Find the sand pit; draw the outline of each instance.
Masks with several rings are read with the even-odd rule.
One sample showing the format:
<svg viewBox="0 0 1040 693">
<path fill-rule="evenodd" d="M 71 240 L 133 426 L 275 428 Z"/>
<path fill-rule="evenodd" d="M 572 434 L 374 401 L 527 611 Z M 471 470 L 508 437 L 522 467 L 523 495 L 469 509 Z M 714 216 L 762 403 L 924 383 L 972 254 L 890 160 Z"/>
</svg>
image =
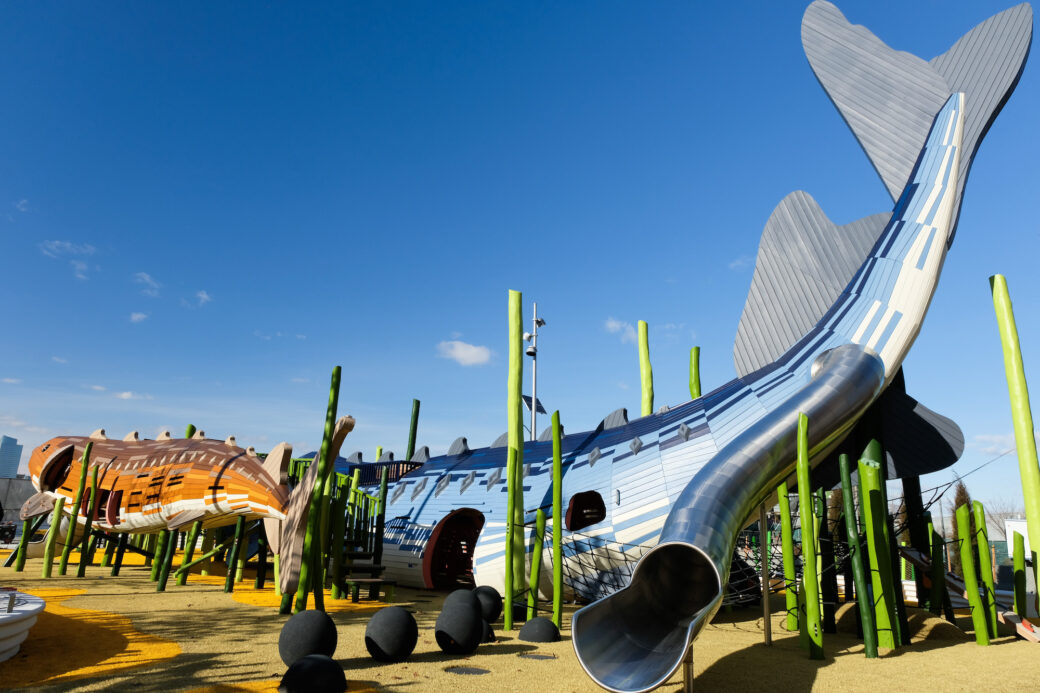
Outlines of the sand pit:
<svg viewBox="0 0 1040 693">
<path fill-rule="evenodd" d="M 87 578 L 66 577 L 39 579 L 39 561 L 29 561 L 23 574 L 0 568 L 0 583 L 47 597 L 49 608 L 17 657 L 0 664 L 0 686 L 7 690 L 70 691 L 273 691 L 284 670 L 276 649 L 279 630 L 286 617 L 277 615 L 277 600 L 271 589 L 253 590 L 251 580 L 238 583 L 234 595 L 222 593 L 223 578 L 193 575 L 185 588 L 170 584 L 166 593 L 157 593 L 144 567 L 124 566 L 121 577 L 109 578 L 107 568 L 89 568 Z M 839 611 L 839 634 L 825 636 L 826 660 L 811 662 L 798 645 L 797 636 L 781 630 L 782 614 L 773 616 L 774 646 L 762 645 L 761 614 L 757 608 L 722 613 L 704 631 L 694 647 L 697 688 L 705 690 L 738 690 L 763 687 L 785 693 L 814 690 L 881 691 L 897 686 L 925 687 L 935 691 L 960 691 L 971 683 L 986 691 L 1017 690 L 1033 678 L 1030 665 L 1040 657 L 1039 646 L 1015 639 L 1008 630 L 988 648 L 978 647 L 969 633 L 970 619 L 961 613 L 956 626 L 911 608 L 914 644 L 868 662 L 854 634 L 855 614 L 848 605 Z M 562 642 L 535 646 L 497 628 L 498 642 L 481 646 L 473 657 L 447 657 L 436 647 L 432 629 L 444 594 L 398 588 L 397 603 L 414 611 L 420 630 L 419 644 L 409 661 L 398 665 L 379 665 L 368 657 L 363 640 L 366 621 L 381 603 L 326 600 L 340 633 L 336 658 L 346 670 L 350 691 L 595 691 L 599 690 L 579 667 L 569 639 L 569 620 L 574 607 L 567 607 Z M 677 676 L 660 690 L 677 691 L 681 685 Z M 777 612 L 783 598 L 773 598 Z M 453 673 L 455 666 L 471 673 Z"/>
</svg>

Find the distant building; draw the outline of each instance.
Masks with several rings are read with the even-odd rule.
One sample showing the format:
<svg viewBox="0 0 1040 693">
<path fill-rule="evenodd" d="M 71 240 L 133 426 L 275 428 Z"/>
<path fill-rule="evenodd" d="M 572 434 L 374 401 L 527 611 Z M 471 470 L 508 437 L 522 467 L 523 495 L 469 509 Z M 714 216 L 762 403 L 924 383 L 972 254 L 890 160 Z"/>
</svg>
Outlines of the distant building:
<svg viewBox="0 0 1040 693">
<path fill-rule="evenodd" d="M 0 478 L 15 478 L 17 473 L 23 448 L 15 439 L 5 435 L 0 437 Z"/>
</svg>

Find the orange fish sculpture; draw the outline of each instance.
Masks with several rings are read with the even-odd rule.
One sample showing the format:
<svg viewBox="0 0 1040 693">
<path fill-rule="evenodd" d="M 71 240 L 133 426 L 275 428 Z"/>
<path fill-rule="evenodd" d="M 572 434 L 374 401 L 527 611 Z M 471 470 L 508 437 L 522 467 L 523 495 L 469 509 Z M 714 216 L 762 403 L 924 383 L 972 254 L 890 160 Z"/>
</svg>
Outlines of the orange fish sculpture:
<svg viewBox="0 0 1040 693">
<path fill-rule="evenodd" d="M 139 439 L 135 431 L 122 440 L 107 439 L 102 428 L 87 437 L 55 437 L 34 450 L 28 463 L 31 480 L 38 492 L 24 503 L 19 514 L 23 520 L 51 512 L 58 498 L 66 499 L 65 511 L 84 524 L 89 508 L 89 489 L 83 495 L 78 513 L 72 507 L 82 468 L 84 451 L 88 443 L 92 444 L 88 467 L 98 467 L 98 498 L 92 523 L 102 531 L 147 533 L 180 528 L 200 520 L 204 529 L 227 525 L 244 516 L 247 521 L 263 519 L 272 551 L 283 555 L 282 589 L 295 590 L 310 495 L 318 465 L 312 464 L 297 489 L 291 493 L 287 484 L 287 471 L 293 447 L 281 442 L 263 460 L 251 449 L 239 448 L 233 436 L 225 440 L 206 439 L 201 431 L 189 439 L 174 439 L 166 431 L 155 440 Z M 328 453 L 334 460 L 345 437 L 354 427 L 353 417 L 342 417 L 335 426 Z"/>
</svg>

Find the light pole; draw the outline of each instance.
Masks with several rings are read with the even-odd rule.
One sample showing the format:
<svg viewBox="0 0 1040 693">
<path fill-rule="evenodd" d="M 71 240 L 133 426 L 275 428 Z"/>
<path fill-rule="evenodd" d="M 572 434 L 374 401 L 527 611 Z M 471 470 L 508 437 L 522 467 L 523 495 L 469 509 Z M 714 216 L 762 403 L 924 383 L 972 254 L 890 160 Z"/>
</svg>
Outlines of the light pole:
<svg viewBox="0 0 1040 693">
<path fill-rule="evenodd" d="M 538 317 L 536 301 L 533 305 L 533 331 L 529 333 L 524 333 L 523 339 L 532 343 L 527 348 L 525 353 L 532 358 L 532 389 L 530 438 L 532 441 L 536 440 L 536 417 L 538 405 L 537 394 L 537 348 L 538 328 L 545 325 L 546 321 Z"/>
</svg>

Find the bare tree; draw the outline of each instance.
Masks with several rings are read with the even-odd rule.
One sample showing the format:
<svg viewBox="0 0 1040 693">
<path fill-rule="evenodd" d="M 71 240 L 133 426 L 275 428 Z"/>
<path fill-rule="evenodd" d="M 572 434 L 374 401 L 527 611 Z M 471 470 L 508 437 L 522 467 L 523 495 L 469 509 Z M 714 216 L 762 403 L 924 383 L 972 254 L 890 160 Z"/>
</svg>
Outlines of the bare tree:
<svg viewBox="0 0 1040 693">
<path fill-rule="evenodd" d="M 1023 508 L 1017 502 L 1004 498 L 997 498 L 987 501 L 984 507 L 988 523 L 999 535 L 999 537 L 991 537 L 991 540 L 997 540 L 1010 541 L 1006 534 L 1004 520 L 1024 518 L 1025 517 Z"/>
</svg>

